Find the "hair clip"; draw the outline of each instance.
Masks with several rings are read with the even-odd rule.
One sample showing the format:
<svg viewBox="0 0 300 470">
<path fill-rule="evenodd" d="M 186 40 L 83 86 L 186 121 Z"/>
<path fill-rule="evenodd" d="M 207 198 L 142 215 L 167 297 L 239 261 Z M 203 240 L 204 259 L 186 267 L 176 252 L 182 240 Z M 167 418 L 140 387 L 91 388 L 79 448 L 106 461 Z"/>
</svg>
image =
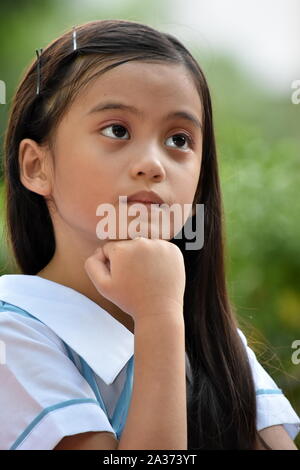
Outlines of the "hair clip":
<svg viewBox="0 0 300 470">
<path fill-rule="evenodd" d="M 75 51 L 77 49 L 77 45 L 76 28 L 77 27 L 73 26 L 73 50 Z"/>
<path fill-rule="evenodd" d="M 41 47 L 40 50 L 36 50 L 37 58 L 37 88 L 36 93 L 38 96 L 40 92 L 41 74 L 41 60 L 40 60 L 43 49 Z"/>
<path fill-rule="evenodd" d="M 40 94 L 41 74 L 41 56 L 43 49 L 41 48 L 40 50 L 36 50 L 37 58 L 37 85 L 36 94 L 38 95 Z M 77 50 L 77 35 L 76 26 L 73 26 L 73 51 Z"/>
</svg>

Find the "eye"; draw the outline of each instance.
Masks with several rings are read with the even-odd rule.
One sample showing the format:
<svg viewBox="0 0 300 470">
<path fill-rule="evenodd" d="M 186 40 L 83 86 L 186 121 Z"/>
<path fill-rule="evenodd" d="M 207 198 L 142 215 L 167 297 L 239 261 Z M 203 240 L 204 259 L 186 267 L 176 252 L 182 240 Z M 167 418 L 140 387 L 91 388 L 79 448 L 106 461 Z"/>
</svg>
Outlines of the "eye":
<svg viewBox="0 0 300 470">
<path fill-rule="evenodd" d="M 123 134 L 124 134 L 123 130 L 126 129 L 125 127 L 119 124 L 114 124 L 107 126 L 100 131 L 107 129 L 113 128 L 113 133 L 116 133 L 117 137 L 121 137 L 123 140 L 127 140 L 123 138 Z M 109 133 L 108 137 L 112 137 L 111 133 Z"/>
<path fill-rule="evenodd" d="M 126 134 L 127 130 L 123 125 L 117 124 L 116 123 L 105 127 L 105 128 L 101 129 L 101 133 L 102 132 L 107 129 L 112 129 L 112 131 L 106 131 L 105 135 L 109 137 L 116 138 L 117 141 L 119 137 L 122 140 L 127 140 L 126 136 L 124 139 L 124 134 L 127 135 Z M 188 142 L 189 148 L 193 148 L 193 142 L 192 138 L 188 135 L 183 133 L 179 133 L 173 135 L 166 140 L 173 139 L 173 144 L 175 141 L 175 146 L 174 148 L 186 150 L 188 148 L 183 146 Z M 124 129 L 126 132 L 124 133 Z M 179 147 L 176 146 L 179 145 Z"/>
<path fill-rule="evenodd" d="M 176 144 L 183 144 L 188 143 L 190 149 L 191 148 L 193 147 L 193 142 L 191 138 L 187 135 L 183 133 L 178 133 L 180 134 L 175 134 L 168 138 L 167 140 L 169 139 L 173 139 L 173 143 L 175 140 Z M 179 148 L 184 150 L 188 150 L 186 149 L 188 148 L 181 146 Z"/>
</svg>

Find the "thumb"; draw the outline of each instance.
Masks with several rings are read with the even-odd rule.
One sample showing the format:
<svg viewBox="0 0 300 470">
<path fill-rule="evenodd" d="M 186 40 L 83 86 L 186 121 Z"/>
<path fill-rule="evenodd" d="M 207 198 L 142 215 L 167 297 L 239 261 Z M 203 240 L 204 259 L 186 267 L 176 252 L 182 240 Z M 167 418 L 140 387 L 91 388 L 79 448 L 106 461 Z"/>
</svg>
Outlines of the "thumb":
<svg viewBox="0 0 300 470">
<path fill-rule="evenodd" d="M 111 280 L 109 259 L 105 255 L 102 247 L 99 247 L 91 256 L 87 258 L 84 264 L 84 267 L 88 275 L 95 286 L 97 290 L 101 289 L 102 285 L 104 285 Z"/>
</svg>

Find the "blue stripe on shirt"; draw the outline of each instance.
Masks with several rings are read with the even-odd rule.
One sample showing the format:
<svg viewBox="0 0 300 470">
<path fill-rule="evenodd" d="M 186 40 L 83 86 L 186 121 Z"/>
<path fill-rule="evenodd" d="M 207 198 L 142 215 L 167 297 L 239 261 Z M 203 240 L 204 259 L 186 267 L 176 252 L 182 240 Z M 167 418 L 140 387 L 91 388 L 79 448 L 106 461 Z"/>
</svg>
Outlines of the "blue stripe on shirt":
<svg viewBox="0 0 300 470">
<path fill-rule="evenodd" d="M 259 389 L 256 391 L 256 395 L 273 394 L 283 394 L 283 393 L 281 389 Z"/>
<path fill-rule="evenodd" d="M 74 399 L 62 402 L 55 405 L 50 406 L 44 409 L 26 428 L 17 439 L 14 443 L 9 450 L 15 450 L 18 446 L 26 437 L 37 424 L 45 415 L 57 409 L 69 406 L 76 404 L 87 403 L 92 403 L 96 404 L 101 408 L 97 400 L 86 398 L 88 399 Z"/>
</svg>

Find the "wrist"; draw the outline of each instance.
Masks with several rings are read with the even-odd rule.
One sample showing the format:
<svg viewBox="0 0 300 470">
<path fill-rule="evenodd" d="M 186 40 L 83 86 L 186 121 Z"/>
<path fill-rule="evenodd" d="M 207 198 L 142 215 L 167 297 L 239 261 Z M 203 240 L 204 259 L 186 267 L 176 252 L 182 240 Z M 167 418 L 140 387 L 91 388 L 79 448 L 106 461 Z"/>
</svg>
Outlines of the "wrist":
<svg viewBox="0 0 300 470">
<path fill-rule="evenodd" d="M 138 305 L 136 309 L 137 313 L 143 315 L 143 311 L 144 312 L 151 314 L 156 312 L 160 313 L 176 311 L 179 312 L 183 312 L 183 299 L 178 298 L 178 299 L 173 298 L 166 295 L 158 295 L 160 294 L 154 295 L 151 294 L 147 296 L 139 299 Z"/>
<path fill-rule="evenodd" d="M 178 305 L 172 305 L 156 307 L 148 308 L 150 307 L 145 308 L 142 312 L 140 312 L 135 316 L 134 320 L 135 326 L 144 323 L 155 323 L 161 325 L 161 326 L 166 325 L 169 327 L 173 326 L 184 327 L 184 323 L 183 306 Z"/>
</svg>

